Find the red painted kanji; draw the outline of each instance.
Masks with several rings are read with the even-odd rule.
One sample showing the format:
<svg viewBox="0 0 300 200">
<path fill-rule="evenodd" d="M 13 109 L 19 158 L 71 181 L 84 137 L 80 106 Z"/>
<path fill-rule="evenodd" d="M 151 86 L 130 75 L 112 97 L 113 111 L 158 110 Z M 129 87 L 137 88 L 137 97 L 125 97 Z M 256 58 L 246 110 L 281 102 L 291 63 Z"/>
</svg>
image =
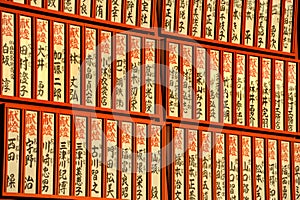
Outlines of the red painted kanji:
<svg viewBox="0 0 300 200">
<path fill-rule="evenodd" d="M 239 74 L 243 74 L 244 72 L 244 67 L 245 65 L 244 60 L 244 56 L 242 55 L 237 55 L 237 58 L 236 63 L 237 61 L 236 68 L 236 73 Z"/>
<path fill-rule="evenodd" d="M 26 131 L 26 135 L 33 136 L 35 136 L 37 133 L 37 123 L 36 119 L 37 115 L 36 113 L 27 112 L 25 116 L 25 121 Z"/>
<path fill-rule="evenodd" d="M 207 153 L 211 152 L 211 140 L 209 134 L 203 134 L 202 137 L 202 151 Z"/>
<path fill-rule="evenodd" d="M 178 64 L 178 53 L 177 48 L 179 47 L 175 44 L 170 44 L 169 47 L 169 63 L 172 64 Z"/>
<path fill-rule="evenodd" d="M 132 38 L 131 41 L 131 57 L 133 58 L 140 59 L 140 39 L 136 38 Z"/>
<path fill-rule="evenodd" d="M 183 141 L 184 143 L 183 138 L 182 130 L 176 129 L 174 131 L 174 148 L 176 149 L 183 150 Z"/>
<path fill-rule="evenodd" d="M 62 24 L 54 24 L 53 30 L 54 32 L 54 44 L 57 45 L 63 45 L 63 40 L 64 36 L 63 31 L 64 25 Z"/>
<path fill-rule="evenodd" d="M 59 123 L 59 128 L 60 126 L 59 131 L 60 129 L 59 134 L 59 136 L 62 137 L 69 137 L 70 131 L 70 123 L 69 118 L 70 120 L 69 116 L 60 116 Z"/>
<path fill-rule="evenodd" d="M 20 28 L 20 38 L 29 40 L 30 32 L 30 28 L 31 24 L 30 23 L 30 19 L 28 18 L 22 18 L 21 17 L 19 26 Z"/>
<path fill-rule="evenodd" d="M 270 60 L 268 60 L 264 59 L 262 62 L 262 78 L 267 79 L 269 79 L 270 73 Z"/>
<path fill-rule="evenodd" d="M 197 131 L 196 133 L 194 132 L 189 132 L 188 138 L 188 142 L 189 146 L 188 146 L 191 151 L 197 152 Z"/>
<path fill-rule="evenodd" d="M 109 40 L 111 36 L 111 34 L 107 32 L 101 32 L 101 52 L 104 53 L 108 54 L 111 53 L 111 47 L 108 41 L 109 41 Z"/>
<path fill-rule="evenodd" d="M 275 147 L 276 149 L 275 145 L 275 141 L 269 141 L 268 144 L 268 155 L 269 159 L 275 160 L 276 159 L 275 156 Z"/>
<path fill-rule="evenodd" d="M 289 145 L 286 143 L 282 143 L 281 146 L 281 160 L 287 162 L 289 161 L 289 151 L 290 153 L 289 149 Z"/>
<path fill-rule="evenodd" d="M 37 41 L 45 43 L 48 41 L 46 41 L 47 35 L 47 25 L 48 25 L 47 21 L 41 20 L 40 19 L 37 23 Z"/>
<path fill-rule="evenodd" d="M 229 155 L 232 156 L 237 156 L 237 138 L 234 136 L 229 136 Z"/>
<path fill-rule="evenodd" d="M 129 144 L 131 140 L 131 125 L 127 124 L 122 124 L 122 143 L 126 143 Z"/>
<path fill-rule="evenodd" d="M 191 66 L 192 62 L 192 54 L 191 49 L 187 47 L 183 47 L 183 66 Z"/>
<path fill-rule="evenodd" d="M 8 111 L 7 120 L 7 128 L 8 132 L 15 133 L 19 133 L 20 129 L 20 122 L 19 111 L 15 110 L 10 110 Z"/>
<path fill-rule="evenodd" d="M 210 54 L 210 62 L 211 60 L 210 65 L 211 70 L 219 71 L 217 70 L 219 70 L 218 65 L 219 67 L 219 55 L 217 51 L 211 51 Z"/>
<path fill-rule="evenodd" d="M 53 124 L 54 126 L 53 121 L 54 120 L 53 115 L 52 115 L 45 113 L 43 115 L 43 128 L 42 133 L 43 135 L 47 135 L 52 136 L 53 134 Z"/>
<path fill-rule="evenodd" d="M 76 129 L 75 136 L 76 139 L 85 139 L 86 137 L 86 122 L 85 118 L 76 118 L 75 125 Z"/>
<path fill-rule="evenodd" d="M 288 82 L 294 84 L 296 81 L 296 74 L 295 65 L 290 63 L 289 62 L 288 69 Z"/>
<path fill-rule="evenodd" d="M 197 62 L 196 67 L 201 69 L 205 69 L 205 62 L 206 64 L 205 59 L 205 50 L 203 49 L 198 48 L 196 52 L 197 52 Z"/>
<path fill-rule="evenodd" d="M 249 157 L 250 155 L 250 139 L 248 138 L 242 138 L 242 155 L 245 156 Z"/>
<path fill-rule="evenodd" d="M 154 56 L 155 52 L 154 48 L 155 46 L 155 42 L 153 41 L 147 41 L 145 44 L 145 60 L 151 62 L 149 61 L 154 61 Z"/>
<path fill-rule="evenodd" d="M 116 138 L 117 132 L 117 131 L 115 127 L 117 122 L 113 121 L 108 121 L 106 127 L 106 137 L 108 142 L 116 142 L 117 136 Z"/>
<path fill-rule="evenodd" d="M 160 136 L 161 130 L 160 132 L 160 127 L 156 127 L 152 126 L 151 129 L 151 146 L 154 147 L 160 147 Z"/>
<path fill-rule="evenodd" d="M 250 77 L 257 77 L 257 72 L 258 68 L 257 63 L 257 59 L 253 58 L 250 58 L 249 61 L 249 73 Z"/>
<path fill-rule="evenodd" d="M 263 145 L 264 147 L 263 143 L 264 144 L 262 140 L 256 140 L 255 143 L 256 150 L 255 151 L 255 156 L 259 158 L 263 158 L 264 156 L 264 149 Z"/>
<path fill-rule="evenodd" d="M 123 35 L 116 35 L 116 55 L 123 56 L 125 56 L 126 52 L 126 40 L 125 42 L 126 37 Z"/>
<path fill-rule="evenodd" d="M 2 28 L 2 35 L 9 36 L 13 36 L 14 29 L 13 26 L 14 26 L 13 23 L 13 16 L 11 15 L 4 14 L 3 13 L 1 22 Z"/>
<path fill-rule="evenodd" d="M 231 54 L 224 54 L 223 57 L 223 63 L 224 61 L 223 66 L 223 71 L 225 72 L 229 72 L 230 74 L 231 70 L 232 62 L 232 58 Z"/>
<path fill-rule="evenodd" d="M 146 127 L 141 125 L 137 125 L 136 128 L 136 141 L 137 145 L 146 145 L 145 141 L 146 143 L 145 137 L 146 139 Z"/>
<path fill-rule="evenodd" d="M 79 49 L 80 43 L 78 39 L 79 38 L 80 28 L 78 27 L 70 27 L 70 48 L 77 49 Z"/>
<path fill-rule="evenodd" d="M 217 135 L 217 139 L 215 149 L 216 149 L 216 153 L 219 154 L 223 154 L 224 152 L 224 136 L 222 135 Z"/>
<path fill-rule="evenodd" d="M 102 128 L 101 122 L 103 121 L 97 120 L 92 120 L 91 125 L 91 138 L 92 142 L 94 140 L 101 140 L 102 129 L 101 126 Z"/>
<path fill-rule="evenodd" d="M 87 50 L 95 50 L 95 35 L 94 37 L 96 30 L 92 29 L 86 29 L 86 42 L 85 46 Z"/>
<path fill-rule="evenodd" d="M 278 80 L 282 81 L 283 79 L 283 63 L 279 61 L 276 61 L 275 64 L 275 80 Z"/>
</svg>

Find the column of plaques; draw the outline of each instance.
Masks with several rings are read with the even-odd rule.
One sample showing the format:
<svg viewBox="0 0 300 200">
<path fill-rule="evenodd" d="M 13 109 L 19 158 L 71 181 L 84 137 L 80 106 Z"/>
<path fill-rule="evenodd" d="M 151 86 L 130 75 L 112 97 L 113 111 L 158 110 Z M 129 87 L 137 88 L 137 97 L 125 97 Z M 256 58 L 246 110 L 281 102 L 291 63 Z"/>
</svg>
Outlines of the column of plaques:
<svg viewBox="0 0 300 200">
<path fill-rule="evenodd" d="M 201 168 L 202 174 L 202 198 L 206 199 L 211 200 L 213 199 L 212 192 L 213 191 L 212 188 L 212 156 L 211 152 L 212 150 L 212 137 L 211 132 L 202 132 L 202 142 L 201 146 L 202 152 L 202 170 Z"/>
<path fill-rule="evenodd" d="M 239 173 L 239 169 L 240 165 L 239 160 L 239 153 L 240 153 L 239 149 L 238 140 L 238 136 L 236 135 L 229 135 L 229 143 L 228 141 L 229 147 L 228 146 L 229 152 L 228 150 L 229 158 L 229 173 L 230 195 L 230 199 L 238 199 L 238 197 L 240 196 L 239 187 L 240 189 Z"/>
<path fill-rule="evenodd" d="M 262 106 L 262 128 L 271 128 L 271 93 L 272 89 L 271 80 L 271 60 L 269 59 L 263 58 L 262 61 L 261 69 L 262 73 L 261 72 L 262 78 L 262 98 L 261 102 Z"/>
<path fill-rule="evenodd" d="M 65 100 L 65 77 L 66 73 L 65 64 L 65 24 L 56 22 L 54 22 L 53 25 L 53 40 L 54 48 L 53 46 L 54 51 L 53 62 L 53 71 L 54 75 L 53 77 L 54 81 L 53 92 L 54 101 L 59 102 L 64 102 Z"/>
<path fill-rule="evenodd" d="M 246 88 L 245 85 L 246 80 L 245 77 L 246 72 L 245 69 L 246 60 L 245 55 L 237 54 L 236 57 L 236 123 L 239 125 L 245 125 L 245 98 L 246 94 L 245 89 Z"/>
<path fill-rule="evenodd" d="M 70 56 L 69 54 L 70 64 L 70 87 L 70 103 L 73 104 L 80 104 L 81 102 L 81 88 L 82 90 L 81 83 L 82 74 L 81 71 L 81 28 L 78 26 L 70 25 L 69 30 L 69 40 Z"/>
<path fill-rule="evenodd" d="M 121 136 L 122 140 L 122 162 L 121 160 L 122 168 L 121 166 L 122 172 L 121 184 L 122 190 L 122 199 L 128 199 L 133 198 L 132 195 L 132 171 L 133 167 L 132 162 L 132 137 L 133 133 L 132 129 L 133 129 L 132 123 L 126 122 L 122 122 Z"/>
<path fill-rule="evenodd" d="M 157 200 L 161 199 L 161 170 L 163 166 L 161 160 L 162 158 L 161 153 L 162 155 L 161 149 L 162 145 L 161 144 L 161 128 L 160 126 L 152 125 L 151 128 L 151 176 L 151 199 L 153 200 Z"/>
<path fill-rule="evenodd" d="M 175 19 L 175 14 L 176 0 L 166 0 L 165 13 L 165 17 L 164 26 L 165 30 L 169 32 L 173 32 L 174 31 Z"/>
<path fill-rule="evenodd" d="M 300 166 L 299 168 L 300 164 L 300 143 L 294 143 L 294 153 L 293 151 L 294 157 L 294 170 L 293 168 L 294 172 L 293 171 L 294 175 L 294 185 L 293 183 L 294 187 L 293 189 L 295 192 L 295 197 L 296 199 L 300 197 L 300 183 L 299 185 L 300 179 Z"/>
<path fill-rule="evenodd" d="M 188 134 L 187 136 L 188 140 L 187 142 L 188 146 L 187 151 L 188 149 L 188 170 L 189 170 L 188 174 L 189 180 L 187 181 L 189 185 L 189 189 L 188 193 L 189 195 L 189 199 L 199 199 L 199 193 L 198 188 L 199 190 L 198 179 L 199 175 L 198 168 L 199 165 L 198 164 L 199 157 L 198 150 L 198 131 L 196 130 L 188 130 Z"/>
<path fill-rule="evenodd" d="M 214 39 L 215 37 L 216 18 L 216 0 L 210 0 L 212 1 L 207 1 L 206 10 L 206 16 L 205 33 L 205 37 L 208 39 Z"/>
<path fill-rule="evenodd" d="M 117 198 L 117 172 L 118 166 L 117 162 L 118 158 L 117 151 L 117 121 L 110 120 L 106 120 L 106 133 L 105 137 L 106 141 L 106 168 L 107 166 L 106 172 L 107 170 L 106 179 L 107 179 L 106 184 L 106 197 L 109 198 Z"/>
<path fill-rule="evenodd" d="M 31 27 L 32 21 L 30 17 L 22 16 L 20 16 L 19 23 L 20 32 L 19 30 L 20 46 L 20 60 L 19 64 L 20 74 L 20 97 L 31 98 L 32 92 L 31 90 L 32 86 L 32 72 L 31 74 L 32 68 L 32 38 Z"/>
<path fill-rule="evenodd" d="M 91 17 L 91 7 L 92 1 L 90 0 L 80 0 L 80 15 L 82 16 Z"/>
<path fill-rule="evenodd" d="M 170 43 L 169 46 L 169 53 L 168 57 L 169 67 L 169 75 L 168 86 L 169 90 L 168 99 L 168 114 L 169 116 L 178 117 L 179 115 L 179 107 L 178 103 L 179 97 L 179 55 L 178 57 L 179 50 L 179 46 L 178 44 Z"/>
<path fill-rule="evenodd" d="M 256 0 L 247 0 L 246 3 L 246 11 L 245 28 L 245 33 L 244 44 L 247 45 L 252 46 L 254 45 L 255 35 L 254 33 L 255 21 Z"/>
<path fill-rule="evenodd" d="M 218 40 L 227 42 L 228 41 L 228 37 L 229 21 L 229 14 L 230 4 L 230 0 L 222 0 L 218 3 L 220 3 L 220 7 L 219 22 L 219 36 Z"/>
<path fill-rule="evenodd" d="M 275 66 L 275 108 L 275 129 L 278 130 L 284 130 L 284 95 L 284 63 L 283 61 L 275 60 L 275 65 L 273 68 L 273 70 Z"/>
<path fill-rule="evenodd" d="M 71 164 L 71 116 L 67 115 L 60 115 L 59 118 L 59 163 L 60 163 L 58 171 L 58 185 L 59 183 L 58 194 L 61 195 L 70 195 L 70 189 L 71 181 L 70 183 L 71 172 L 71 168 L 70 170 Z"/>
<path fill-rule="evenodd" d="M 130 40 L 131 40 L 130 44 L 131 48 L 130 51 L 131 65 L 131 69 L 130 76 L 131 74 L 131 79 L 130 106 L 131 111 L 140 112 L 141 112 L 141 87 L 142 83 L 141 78 L 141 69 L 142 71 L 141 64 L 141 38 L 137 37 L 131 37 Z"/>
<path fill-rule="evenodd" d="M 249 70 L 249 108 L 248 106 L 249 112 L 249 125 L 254 127 L 258 127 L 259 121 L 259 116 L 258 118 L 259 113 L 258 109 L 259 99 L 259 92 L 258 94 L 259 89 L 259 85 L 258 71 L 258 62 L 259 62 L 257 57 L 250 56 L 248 61 L 249 65 L 248 72 Z"/>
<path fill-rule="evenodd" d="M 98 84 L 97 77 L 97 71 L 96 54 L 97 56 L 96 43 L 97 31 L 94 29 L 86 28 L 85 31 L 85 39 L 86 37 L 85 44 L 86 53 L 85 68 L 85 105 L 92 106 L 96 106 L 96 102 L 97 82 Z"/>
<path fill-rule="evenodd" d="M 147 136 L 147 125 L 145 124 L 136 124 L 136 161 L 137 165 L 136 174 L 136 199 L 140 200 L 141 199 L 146 199 L 147 197 L 147 146 L 147 140 L 146 142 Z"/>
<path fill-rule="evenodd" d="M 24 176 L 24 192 L 26 193 L 35 194 L 37 190 L 36 185 L 37 187 L 37 167 L 38 159 L 37 155 L 38 139 L 37 137 L 38 133 L 38 113 L 33 111 L 25 111 L 25 135 L 22 136 L 25 137 L 25 143 L 23 143 L 24 147 L 25 155 L 24 154 L 25 161 Z"/>
<path fill-rule="evenodd" d="M 95 15 L 96 19 L 106 20 L 107 18 L 107 2 L 109 1 L 101 0 L 96 0 L 96 5 L 94 7 L 95 11 Z"/>
<path fill-rule="evenodd" d="M 14 69 L 15 62 L 14 57 L 15 59 L 14 53 L 15 55 L 15 42 L 14 38 L 15 34 L 14 35 L 15 26 L 14 22 L 15 18 L 14 14 L 3 12 L 2 13 L 1 29 L 2 33 L 1 35 L 2 37 L 2 89 L 2 95 L 13 96 L 15 95 L 15 76 L 14 72 L 15 68 Z"/>
<path fill-rule="evenodd" d="M 297 64 L 295 63 L 288 62 L 287 67 L 286 65 L 285 71 L 287 71 L 288 75 L 287 74 L 288 82 L 288 108 L 287 110 L 288 114 L 287 130 L 292 132 L 296 132 L 297 130 L 297 118 L 298 120 L 297 113 Z"/>
<path fill-rule="evenodd" d="M 265 184 L 267 180 L 266 181 L 265 172 L 265 154 L 264 150 L 265 146 L 264 144 L 265 140 L 261 138 L 256 138 L 255 141 L 255 166 L 256 172 L 255 170 L 256 184 L 256 188 L 255 186 L 256 192 L 256 198 L 259 199 L 264 199 L 265 197 L 266 192 L 265 189 Z"/>
<path fill-rule="evenodd" d="M 252 171 L 252 144 L 251 137 L 247 137 L 243 136 L 242 139 L 242 172 L 243 180 L 242 184 L 243 188 L 243 197 L 245 198 L 252 199 L 252 196 L 254 196 L 252 193 L 253 190 L 255 190 L 255 188 L 252 189 L 252 176 L 253 178 Z"/>
<path fill-rule="evenodd" d="M 188 34 L 189 30 L 188 31 L 189 24 L 188 26 L 189 18 L 189 0 L 182 0 L 180 1 L 179 2 L 179 13 L 178 28 L 178 32 L 182 34 Z"/>
<path fill-rule="evenodd" d="M 203 0 L 194 0 L 193 8 L 192 12 L 193 14 L 192 20 L 193 18 L 192 28 L 192 32 L 191 34 L 192 36 L 201 37 L 202 27 L 202 21 L 203 9 L 202 4 L 203 6 Z"/>
<path fill-rule="evenodd" d="M 111 100 L 112 93 L 112 68 L 111 64 L 112 58 L 112 47 L 111 32 L 101 31 L 101 50 L 100 48 L 101 56 L 101 84 L 100 82 L 101 90 L 101 107 L 107 108 L 111 108 L 113 106 L 111 105 L 112 99 Z"/>
<path fill-rule="evenodd" d="M 111 21 L 115 22 L 119 22 L 120 23 L 122 19 L 122 13 L 123 3 L 122 5 L 123 1 L 121 0 L 112 0 L 111 3 Z"/>
<path fill-rule="evenodd" d="M 224 112 L 223 121 L 225 123 L 232 123 L 232 79 L 232 57 L 232 53 L 224 52 L 223 55 L 223 99 L 223 114 Z"/>
<path fill-rule="evenodd" d="M 67 0 L 69 1 L 64 1 L 64 12 L 69 13 L 75 14 L 75 12 L 76 0 Z"/>
<path fill-rule="evenodd" d="M 152 0 L 142 0 L 141 2 L 142 6 L 141 15 L 141 27 L 146 28 L 150 28 L 152 19 Z"/>
<path fill-rule="evenodd" d="M 156 72 L 157 74 L 156 65 L 156 44 L 155 40 L 147 39 L 145 41 L 145 91 L 145 100 L 146 104 L 145 107 L 145 112 L 147 113 L 154 114 L 155 112 L 155 108 L 156 100 L 155 102 L 156 94 Z"/>
<path fill-rule="evenodd" d="M 127 61 L 126 57 L 127 49 L 127 36 L 122 34 L 116 34 L 116 49 L 115 47 L 116 55 L 116 83 L 115 87 L 116 105 L 116 109 L 125 110 L 126 110 L 127 106 L 127 101 L 126 103 L 127 97 L 127 82 L 126 78 L 127 68 Z"/>
<path fill-rule="evenodd" d="M 37 58 L 37 76 L 36 80 L 37 94 L 37 99 L 42 100 L 49 100 L 49 22 L 46 20 L 41 19 L 37 19 L 36 27 L 37 47 L 37 52 L 36 50 Z"/>
<path fill-rule="evenodd" d="M 75 121 L 75 170 L 75 196 L 86 196 L 86 177 L 87 169 L 86 171 L 87 165 L 87 151 L 86 153 L 87 145 L 87 119 L 84 117 L 75 116 Z"/>
<path fill-rule="evenodd" d="M 225 150 L 225 138 L 224 134 L 220 133 L 216 133 L 215 144 L 216 162 L 215 167 L 214 167 L 216 171 L 216 197 L 217 199 L 221 199 L 225 197 L 226 195 L 225 186 L 226 188 L 225 177 L 225 152 L 227 153 Z"/>
<path fill-rule="evenodd" d="M 54 161 L 55 157 L 54 153 L 55 149 L 55 115 L 51 113 L 43 113 L 42 116 L 42 167 L 41 165 L 42 171 L 41 186 L 42 190 L 42 194 L 49 194 L 49 195 L 53 194 L 54 190 L 54 166 L 55 162 Z"/>
<path fill-rule="evenodd" d="M 206 80 L 207 82 L 206 75 L 206 49 L 202 48 L 197 48 L 196 51 L 196 65 L 195 63 L 196 69 L 196 91 L 195 104 L 196 109 L 195 114 L 196 119 L 203 120 L 207 119 L 206 118 L 206 111 L 207 113 L 206 106 L 206 89 L 207 91 L 206 85 L 207 87 Z"/>
<path fill-rule="evenodd" d="M 183 117 L 186 118 L 192 118 L 193 112 L 193 105 L 192 107 L 193 99 L 193 71 L 192 67 L 193 63 L 193 48 L 190 46 L 183 45 L 182 50 L 182 62 L 181 67 L 182 65 L 183 90 L 182 98 L 183 106 Z"/>
<path fill-rule="evenodd" d="M 232 43 L 235 43 L 240 44 L 241 42 L 241 36 L 242 28 L 241 30 L 242 25 L 242 21 L 243 5 L 243 1 L 241 0 L 237 0 L 233 2 L 233 6 L 232 21 L 232 36 L 231 34 L 232 39 Z"/>
<path fill-rule="evenodd" d="M 184 176 L 185 172 L 185 161 L 184 154 L 185 150 L 184 129 L 179 128 L 175 128 L 173 137 L 174 143 L 173 147 L 174 149 L 173 153 L 174 152 L 173 156 L 174 160 L 174 182 L 173 180 L 174 186 L 174 194 L 175 199 L 184 199 L 185 195 L 185 180 Z"/>
<path fill-rule="evenodd" d="M 12 193 L 16 193 L 19 192 L 19 181 L 20 175 L 19 164 L 21 156 L 20 155 L 21 127 L 21 111 L 17 109 L 7 109 L 7 118 L 6 122 L 7 130 L 7 152 L 6 159 L 7 157 L 6 166 L 6 171 L 7 175 L 6 180 L 7 180 L 6 185 L 6 192 Z"/>
<path fill-rule="evenodd" d="M 105 183 L 104 183 L 102 175 L 102 169 L 103 157 L 102 159 L 103 153 L 102 151 L 103 147 L 103 142 L 102 119 L 92 118 L 91 121 L 91 131 L 90 129 L 91 135 L 90 141 L 91 145 L 90 149 L 91 155 L 91 177 L 90 181 L 91 187 L 91 197 L 101 197 L 102 189 L 103 188 Z"/>
<path fill-rule="evenodd" d="M 269 179 L 267 180 L 269 183 L 269 193 L 270 199 L 277 199 L 278 197 L 278 164 L 277 159 L 278 153 L 277 141 L 275 140 L 268 140 L 268 150 L 267 148 L 268 154 L 268 165 Z"/>
<path fill-rule="evenodd" d="M 132 25 L 136 25 L 137 19 L 137 11 L 136 13 L 138 1 L 136 0 L 126 0 L 126 24 Z"/>
<path fill-rule="evenodd" d="M 281 198 L 285 200 L 291 199 L 291 160 L 290 142 L 285 141 L 281 141 L 281 177 L 278 178 L 282 180 L 281 181 L 282 183 L 281 188 L 278 189 L 282 191 L 282 195 Z"/>
<path fill-rule="evenodd" d="M 210 53 L 210 78 L 209 82 L 210 90 L 210 107 L 209 105 L 210 111 L 210 121 L 215 122 L 219 122 L 219 114 L 220 116 L 219 109 L 219 99 L 220 95 L 219 90 L 220 79 L 219 68 L 219 51 L 213 50 L 211 50 Z"/>
</svg>

